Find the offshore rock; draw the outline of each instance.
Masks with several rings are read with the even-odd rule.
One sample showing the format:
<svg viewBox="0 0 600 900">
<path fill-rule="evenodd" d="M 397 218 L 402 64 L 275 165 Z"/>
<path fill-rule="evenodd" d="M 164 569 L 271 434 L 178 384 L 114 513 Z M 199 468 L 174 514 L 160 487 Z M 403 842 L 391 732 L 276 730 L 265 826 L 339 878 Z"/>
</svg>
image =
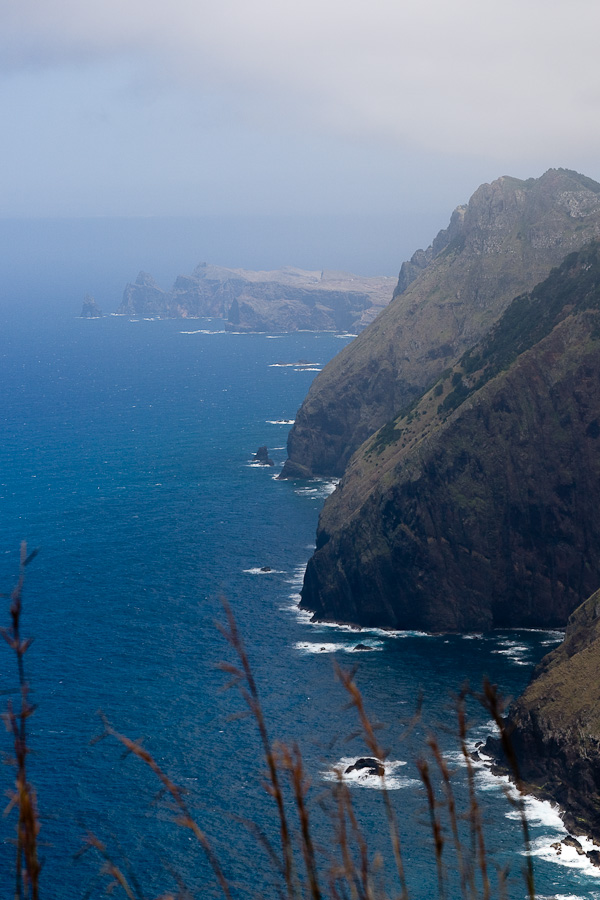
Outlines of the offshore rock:
<svg viewBox="0 0 600 900">
<path fill-rule="evenodd" d="M 344 774 L 348 774 L 354 771 L 363 771 L 367 774 L 381 776 L 385 775 L 385 769 L 383 764 L 378 759 L 372 758 L 360 758 L 354 763 L 346 768 Z"/>
<path fill-rule="evenodd" d="M 340 476 L 353 452 L 373 433 L 396 415 L 436 380 L 443 371 L 490 329 L 515 296 L 534 287 L 571 251 L 600 236 L 600 185 L 586 177 L 564 169 L 553 169 L 537 179 L 521 180 L 505 177 L 479 187 L 466 206 L 457 207 L 446 230 L 441 231 L 427 250 L 419 250 L 402 267 L 393 300 L 374 322 L 332 360 L 314 380 L 288 437 L 288 460 L 316 475 Z M 285 464 L 283 478 L 292 469 Z"/>
<path fill-rule="evenodd" d="M 286 332 L 304 330 L 350 331 L 365 328 L 391 300 L 396 279 L 388 277 L 364 277 L 348 273 L 310 271 L 289 267 L 274 271 L 255 271 L 214 266 L 203 263 L 190 275 L 179 275 L 170 292 L 162 291 L 149 275 L 141 272 L 135 284 L 127 285 L 118 312 L 122 314 L 156 315 L 175 318 L 212 317 L 225 319 L 225 328 L 231 331 Z"/>
<path fill-rule="evenodd" d="M 85 318 L 99 318 L 103 316 L 102 312 L 94 298 L 90 294 L 85 294 L 82 309 L 80 317 Z"/>
<path fill-rule="evenodd" d="M 517 758 L 521 776 L 530 790 L 538 796 L 558 802 L 564 811 L 565 824 L 573 833 L 586 834 L 600 841 L 600 590 L 580 606 L 569 618 L 564 641 L 541 661 L 524 693 L 511 706 L 506 723 Z M 497 739 L 489 739 L 485 750 L 493 755 L 501 754 Z M 586 854 L 596 866 L 600 854 L 595 850 Z"/>
<path fill-rule="evenodd" d="M 274 466 L 274 461 L 268 457 L 268 450 L 267 446 L 260 446 L 257 451 L 253 458 L 254 461 L 266 466 Z"/>
<path fill-rule="evenodd" d="M 306 569 L 301 605 L 315 613 L 315 618 L 363 625 L 434 631 L 491 629 L 496 626 L 543 627 L 564 626 L 570 613 L 600 585 L 600 245 L 596 243 L 571 256 L 533 291 L 517 298 L 485 339 L 472 349 L 409 409 L 381 429 L 355 453 L 339 485 L 325 503 L 319 521 L 316 550 Z"/>
</svg>

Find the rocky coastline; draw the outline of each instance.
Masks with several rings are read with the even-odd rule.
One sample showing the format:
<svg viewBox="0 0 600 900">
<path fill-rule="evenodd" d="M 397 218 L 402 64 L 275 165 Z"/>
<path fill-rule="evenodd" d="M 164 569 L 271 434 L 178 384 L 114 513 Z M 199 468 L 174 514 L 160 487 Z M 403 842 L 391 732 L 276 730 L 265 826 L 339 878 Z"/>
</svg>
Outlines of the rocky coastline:
<svg viewBox="0 0 600 900">
<path fill-rule="evenodd" d="M 559 804 L 565 825 L 571 834 L 588 836 L 600 843 L 600 591 L 596 591 L 569 618 L 564 641 L 543 659 L 534 671 L 530 684 L 519 698 L 512 703 L 506 721 L 507 732 L 517 759 L 520 775 L 528 792 L 540 798 Z M 495 772 L 505 772 L 506 765 L 498 738 L 489 738 L 483 751 L 494 760 Z M 595 865 L 600 856 L 596 850 Z"/>
</svg>

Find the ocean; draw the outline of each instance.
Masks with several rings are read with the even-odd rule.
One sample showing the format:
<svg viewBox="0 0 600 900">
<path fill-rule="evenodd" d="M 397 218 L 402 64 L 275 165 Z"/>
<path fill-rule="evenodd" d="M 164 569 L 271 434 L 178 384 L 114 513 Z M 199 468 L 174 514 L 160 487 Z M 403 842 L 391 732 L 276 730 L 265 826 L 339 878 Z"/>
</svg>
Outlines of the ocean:
<svg viewBox="0 0 600 900">
<path fill-rule="evenodd" d="M 273 803 L 263 786 L 265 767 L 256 727 L 220 665 L 237 661 L 217 625 L 224 622 L 223 597 L 231 605 L 250 659 L 271 736 L 301 749 L 308 781 L 307 800 L 323 870 L 338 841 L 329 814 L 336 767 L 369 753 L 334 667 L 352 670 L 372 720 L 384 724 L 379 740 L 389 750 L 388 789 L 399 827 L 410 895 L 417 900 L 436 896 L 437 882 L 426 800 L 415 763 L 434 732 L 452 769 L 459 803 L 466 803 L 466 771 L 456 740 L 455 695 L 467 680 L 476 693 L 486 675 L 509 698 L 523 689 L 536 662 L 562 638 L 559 632 L 504 630 L 479 636 L 367 631 L 312 623 L 297 607 L 304 568 L 313 548 L 318 515 L 333 482 L 277 482 L 291 422 L 316 373 L 352 336 L 306 333 L 275 335 L 225 333 L 217 320 L 162 321 L 113 317 L 87 321 L 63 314 L 10 320 L 3 324 L 0 471 L 0 590 L 9 593 L 17 577 L 20 541 L 41 551 L 26 571 L 22 633 L 35 639 L 24 660 L 36 711 L 29 721 L 29 772 L 39 800 L 42 896 L 59 900 L 102 897 L 109 881 L 97 848 L 124 871 L 139 896 L 154 897 L 185 884 L 195 896 L 219 894 L 212 871 L 192 833 L 179 825 L 154 773 L 107 736 L 99 710 L 117 732 L 139 741 L 185 794 L 186 803 L 210 841 L 235 896 L 277 897 L 277 879 L 265 843 L 279 840 Z M 559 857 L 550 845 L 566 835 L 557 814 L 548 804 L 527 800 L 538 897 L 600 898 L 600 872 L 567 847 Z M 520 821 L 505 795 L 505 783 L 480 764 L 475 767 L 492 878 L 499 867 L 509 866 L 508 898 L 527 896 L 521 873 L 525 860 Z M 381 852 L 393 886 L 381 784 L 376 776 L 353 776 L 347 783 L 371 856 Z M 1 819 L 0 872 L 10 888 L 14 864 L 15 811 Z M 471 747 L 493 731 L 488 714 L 475 701 L 469 703 Z M 17 666 L 5 645 L 0 670 L 3 700 L 16 696 Z M 447 832 L 448 897 L 457 896 L 454 852 Z M 274 467 L 256 466 L 251 459 L 260 445 L 267 445 Z M 10 791 L 14 774 L 3 767 L 4 791 Z M 9 599 L 4 599 L 3 625 L 9 625 Z M 1 750 L 10 758 L 10 738 L 5 733 Z M 413 718 L 422 697 L 422 716 Z"/>
</svg>

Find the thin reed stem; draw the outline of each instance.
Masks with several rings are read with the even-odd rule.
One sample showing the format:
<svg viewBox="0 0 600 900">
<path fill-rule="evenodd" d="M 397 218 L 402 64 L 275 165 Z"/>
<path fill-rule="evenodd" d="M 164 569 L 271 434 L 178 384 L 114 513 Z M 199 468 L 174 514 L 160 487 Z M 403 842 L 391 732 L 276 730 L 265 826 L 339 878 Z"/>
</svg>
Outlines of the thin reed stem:
<svg viewBox="0 0 600 900">
<path fill-rule="evenodd" d="M 11 594 L 11 627 L 0 632 L 16 656 L 19 682 L 20 706 L 16 711 L 10 701 L 3 717 L 7 730 L 13 735 L 16 769 L 16 789 L 12 794 L 6 813 L 16 806 L 18 813 L 15 871 L 15 900 L 39 900 L 39 879 L 41 868 L 37 852 L 39 828 L 36 794 L 27 777 L 27 757 L 30 752 L 27 741 L 27 721 L 36 709 L 29 702 L 29 685 L 25 676 L 24 656 L 31 644 L 31 639 L 22 639 L 20 627 L 22 610 L 22 597 L 26 567 L 37 554 L 37 549 L 28 555 L 26 542 L 22 542 L 20 549 L 20 564 L 18 581 Z"/>
<path fill-rule="evenodd" d="M 270 791 L 275 799 L 278 811 L 286 887 L 290 898 L 298 897 L 299 891 L 296 880 L 292 842 L 278 770 L 276 756 L 269 737 L 256 683 L 252 671 L 247 653 L 231 608 L 225 599 L 222 600 L 227 619 L 227 628 L 219 626 L 221 631 L 236 653 L 241 664 L 241 669 L 222 663 L 221 668 L 233 675 L 234 681 L 254 718 L 258 728 L 268 769 L 270 782 Z"/>
<path fill-rule="evenodd" d="M 504 706 L 497 689 L 497 685 L 492 685 L 486 677 L 483 684 L 483 693 L 481 700 L 484 707 L 491 715 L 499 731 L 504 756 L 510 768 L 518 794 L 516 805 L 518 810 L 521 823 L 526 854 L 526 862 L 525 879 L 527 886 L 529 900 L 535 900 L 535 893 L 533 863 L 531 853 L 531 844 L 528 821 L 526 816 L 524 799 L 525 789 L 524 783 L 521 777 L 517 757 L 513 745 L 509 738 L 504 720 Z"/>
</svg>

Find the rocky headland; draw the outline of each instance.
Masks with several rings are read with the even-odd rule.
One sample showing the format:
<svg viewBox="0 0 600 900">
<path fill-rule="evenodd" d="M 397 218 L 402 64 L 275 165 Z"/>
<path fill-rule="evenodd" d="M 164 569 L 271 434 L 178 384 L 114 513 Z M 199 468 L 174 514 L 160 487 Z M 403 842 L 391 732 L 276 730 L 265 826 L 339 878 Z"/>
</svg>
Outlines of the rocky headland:
<svg viewBox="0 0 600 900">
<path fill-rule="evenodd" d="M 544 658 L 537 667 L 528 688 L 511 706 L 506 724 L 521 776 L 529 791 L 544 799 L 555 801 L 563 808 L 565 825 L 572 833 L 589 835 L 600 842 L 600 591 L 597 591 L 570 616 L 564 642 Z M 486 754 L 497 757 L 497 764 L 502 765 L 502 755 L 499 740 L 489 738 L 485 750 Z"/>
<path fill-rule="evenodd" d="M 515 299 L 489 334 L 445 371 L 434 386 L 363 444 L 353 457 L 336 491 L 327 499 L 319 521 L 316 550 L 307 567 L 301 603 L 319 619 L 430 631 L 488 629 L 498 626 L 564 626 L 570 613 L 600 585 L 600 260 L 600 245 L 595 241 L 582 251 L 572 254 L 537 287 Z"/>
<path fill-rule="evenodd" d="M 253 271 L 202 264 L 190 275 L 179 275 L 170 291 L 163 291 L 148 273 L 140 272 L 135 283 L 126 285 L 118 314 L 182 318 L 195 317 L 224 318 L 226 328 L 235 331 L 266 331 L 287 332 L 300 330 L 335 331 L 359 331 L 366 327 L 391 300 L 395 283 L 392 277 L 364 277 L 347 273 L 324 271 L 310 271 L 289 267 L 274 271 Z"/>
<path fill-rule="evenodd" d="M 312 385 L 288 438 L 288 459 L 281 477 L 305 477 L 311 474 L 341 476 L 353 452 L 380 427 L 395 417 L 406 405 L 416 399 L 451 364 L 490 329 L 515 296 L 536 286 L 567 254 L 600 236 L 600 185 L 585 176 L 565 169 L 551 169 L 539 178 L 524 181 L 506 176 L 478 188 L 467 205 L 456 208 L 446 229 L 440 232 L 427 250 L 419 250 L 402 267 L 393 300 L 380 314 L 378 318 L 324 368 Z"/>
</svg>

